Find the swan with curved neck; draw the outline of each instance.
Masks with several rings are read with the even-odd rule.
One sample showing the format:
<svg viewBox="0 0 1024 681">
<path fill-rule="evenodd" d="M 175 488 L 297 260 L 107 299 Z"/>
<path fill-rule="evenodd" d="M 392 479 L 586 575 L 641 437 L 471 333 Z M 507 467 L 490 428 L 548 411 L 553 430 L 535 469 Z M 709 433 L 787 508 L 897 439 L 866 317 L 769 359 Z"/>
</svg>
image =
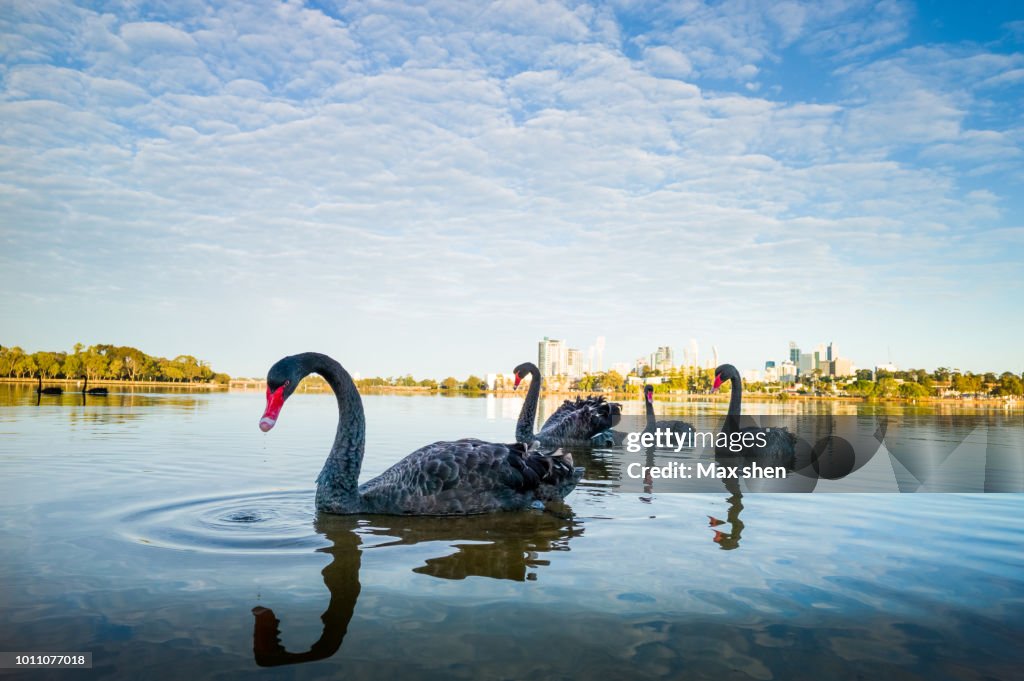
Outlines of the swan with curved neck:
<svg viewBox="0 0 1024 681">
<path fill-rule="evenodd" d="M 87 388 L 88 375 L 86 375 L 84 379 L 82 390 L 82 394 L 97 395 L 108 395 L 108 389 L 104 387 L 90 388 L 92 389 Z"/>
<path fill-rule="evenodd" d="M 515 434 L 517 442 L 526 443 L 537 441 L 546 446 L 577 444 L 587 444 L 600 446 L 610 444 L 611 436 L 608 432 L 620 419 L 621 407 L 618 403 L 607 402 L 603 397 L 590 396 L 586 399 L 566 400 L 547 420 L 538 433 L 533 433 L 542 380 L 539 369 L 532 362 L 525 362 L 514 369 L 514 389 L 518 389 L 523 378 L 529 375 L 532 379 L 517 424 Z"/>
<path fill-rule="evenodd" d="M 653 401 L 654 387 L 650 384 L 644 385 L 644 391 L 646 418 L 646 431 L 653 432 L 658 429 L 669 430 L 676 433 L 683 434 L 694 431 L 694 427 L 690 424 L 686 422 L 677 420 L 661 421 L 657 421 L 654 410 Z"/>
<path fill-rule="evenodd" d="M 373 479 L 359 485 L 358 480 L 365 448 L 365 420 L 361 398 L 348 372 L 335 360 L 324 354 L 308 352 L 283 358 L 272 366 L 267 377 L 267 406 L 258 426 L 266 433 L 275 426 L 284 404 L 307 374 L 316 373 L 324 377 L 335 393 L 339 415 L 334 444 L 317 479 L 316 508 L 324 512 L 340 514 L 370 513 L 400 515 L 460 515 L 529 508 L 537 501 L 559 500 L 572 491 L 583 474 L 583 469 L 573 467 L 571 456 L 560 451 L 545 456 L 523 444 L 499 444 L 473 439 L 434 443 L 418 449 Z"/>
<path fill-rule="evenodd" d="M 59 386 L 55 386 L 43 387 L 42 381 L 41 374 L 37 374 L 38 379 L 37 392 L 39 394 L 58 395 L 63 393 L 63 389 Z"/>
<path fill-rule="evenodd" d="M 742 384 L 739 372 L 733 365 L 723 364 L 716 368 L 713 388 L 716 392 L 724 382 L 731 382 L 731 395 L 727 414 L 721 431 L 731 435 L 736 432 L 757 434 L 764 433 L 764 446 L 753 446 L 744 450 L 740 455 L 757 457 L 782 462 L 792 462 L 795 456 L 796 437 L 785 428 L 764 428 L 756 426 L 740 428 Z"/>
</svg>

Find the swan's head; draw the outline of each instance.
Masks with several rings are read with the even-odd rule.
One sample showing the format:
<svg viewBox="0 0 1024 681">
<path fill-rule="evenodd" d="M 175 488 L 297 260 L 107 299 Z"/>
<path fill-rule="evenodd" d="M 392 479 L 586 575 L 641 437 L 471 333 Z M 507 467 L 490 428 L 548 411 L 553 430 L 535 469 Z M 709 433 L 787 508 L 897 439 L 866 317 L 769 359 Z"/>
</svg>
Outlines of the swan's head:
<svg viewBox="0 0 1024 681">
<path fill-rule="evenodd" d="M 531 369 L 537 368 L 531 362 L 526 362 L 521 364 L 514 369 L 514 375 L 515 379 L 514 384 L 514 389 L 518 389 L 519 386 L 523 378 L 531 373 Z"/>
<path fill-rule="evenodd" d="M 649 403 L 653 403 L 653 396 L 654 390 L 653 385 L 649 384 L 644 386 L 644 392 L 645 400 Z"/>
<path fill-rule="evenodd" d="M 727 364 L 723 364 L 716 368 L 713 387 L 716 392 L 725 381 L 739 381 L 739 375 L 738 371 L 733 365 Z"/>
<path fill-rule="evenodd" d="M 268 432 L 275 425 L 284 402 L 295 390 L 302 378 L 298 364 L 293 357 L 285 357 L 273 365 L 268 373 L 267 382 L 267 407 L 258 425 L 263 432 Z"/>
</svg>

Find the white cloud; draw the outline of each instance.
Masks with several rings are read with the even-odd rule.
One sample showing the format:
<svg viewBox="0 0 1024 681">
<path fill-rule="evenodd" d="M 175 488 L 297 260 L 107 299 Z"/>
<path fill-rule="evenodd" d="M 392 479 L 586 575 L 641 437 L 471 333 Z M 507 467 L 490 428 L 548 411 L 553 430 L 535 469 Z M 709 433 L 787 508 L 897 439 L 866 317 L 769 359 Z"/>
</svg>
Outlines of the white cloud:
<svg viewBox="0 0 1024 681">
<path fill-rule="evenodd" d="M 684 54 L 667 46 L 657 46 L 644 49 L 644 58 L 648 65 L 649 70 L 656 75 L 678 78 L 684 78 L 692 73 L 693 69 L 690 61 Z"/>
<path fill-rule="evenodd" d="M 131 22 L 120 25 L 120 36 L 131 49 L 144 53 L 151 52 L 172 53 L 177 52 L 192 53 L 197 47 L 195 40 L 185 32 L 167 24 L 156 22 Z"/>
</svg>

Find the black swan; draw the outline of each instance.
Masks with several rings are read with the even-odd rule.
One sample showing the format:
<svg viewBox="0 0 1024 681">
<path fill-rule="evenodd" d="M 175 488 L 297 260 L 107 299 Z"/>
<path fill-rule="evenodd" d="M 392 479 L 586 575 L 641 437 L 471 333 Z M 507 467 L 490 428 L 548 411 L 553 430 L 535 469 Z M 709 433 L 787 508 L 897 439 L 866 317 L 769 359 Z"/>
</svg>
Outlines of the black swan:
<svg viewBox="0 0 1024 681">
<path fill-rule="evenodd" d="M 266 433 L 274 426 L 284 403 L 305 376 L 315 372 L 324 377 L 335 392 L 339 414 L 337 430 L 333 446 L 317 479 L 316 506 L 318 510 L 338 514 L 371 513 L 397 515 L 460 515 L 529 508 L 536 502 L 560 500 L 574 489 L 584 470 L 573 467 L 571 455 L 556 451 L 551 454 L 543 454 L 525 444 L 499 444 L 473 439 L 434 443 L 418 449 L 370 481 L 358 485 L 365 444 L 365 418 L 360 396 L 350 376 L 337 361 L 320 353 L 303 353 L 281 359 L 270 368 L 267 379 L 267 406 L 258 426 Z"/>
<path fill-rule="evenodd" d="M 57 386 L 43 387 L 42 382 L 41 374 L 37 376 L 38 380 L 37 392 L 40 394 L 55 395 L 59 395 L 63 393 L 63 389 Z"/>
<path fill-rule="evenodd" d="M 665 421 L 657 421 L 656 418 L 653 405 L 653 396 L 654 392 L 653 385 L 648 384 L 644 386 L 644 394 L 646 405 L 646 431 L 653 432 L 657 429 L 668 430 L 683 435 L 694 431 L 694 427 L 687 422 L 675 420 Z"/>
<path fill-rule="evenodd" d="M 108 395 L 108 389 L 104 387 L 93 388 L 91 389 L 87 389 L 87 381 L 88 379 L 86 375 L 83 383 L 82 392 L 83 394 L 96 395 Z"/>
<path fill-rule="evenodd" d="M 717 391 L 724 382 L 731 381 L 731 396 L 727 414 L 722 431 L 729 435 L 731 441 L 735 433 L 758 435 L 763 434 L 764 445 L 757 444 L 745 448 L 740 452 L 732 452 L 724 448 L 716 447 L 716 454 L 736 456 L 753 456 L 769 461 L 789 464 L 794 461 L 797 438 L 785 428 L 764 428 L 757 426 L 740 427 L 742 382 L 738 371 L 734 366 L 727 364 L 716 367 L 713 390 Z"/>
<path fill-rule="evenodd" d="M 518 389 L 521 381 L 528 374 L 532 379 L 517 424 L 515 433 L 516 441 L 520 443 L 540 442 L 544 446 L 583 444 L 611 447 L 613 438 L 607 431 L 620 421 L 621 405 L 606 401 L 604 397 L 590 396 L 585 399 L 566 400 L 547 420 L 538 433 L 534 434 L 533 430 L 542 382 L 539 369 L 532 362 L 525 362 L 514 369 L 515 382 L 514 389 Z"/>
</svg>

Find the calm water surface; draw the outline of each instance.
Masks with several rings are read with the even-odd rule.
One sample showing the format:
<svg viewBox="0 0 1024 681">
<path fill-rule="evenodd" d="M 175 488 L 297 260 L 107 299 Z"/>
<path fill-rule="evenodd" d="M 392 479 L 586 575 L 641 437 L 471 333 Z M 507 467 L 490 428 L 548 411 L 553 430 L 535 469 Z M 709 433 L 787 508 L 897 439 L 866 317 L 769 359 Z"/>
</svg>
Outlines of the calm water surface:
<svg viewBox="0 0 1024 681">
<path fill-rule="evenodd" d="M 260 393 L 134 393 L 82 399 L 77 395 L 37 398 L 30 389 L 0 384 L 0 651 L 92 651 L 93 670 L 2 672 L 14 677 L 456 679 L 663 678 L 754 679 L 833 678 L 1018 679 L 1024 658 L 1024 496 L 1017 494 L 731 494 L 726 490 L 684 495 L 624 479 L 624 466 L 645 457 L 611 449 L 575 454 L 588 475 L 564 508 L 458 519 L 318 516 L 313 507 L 313 482 L 333 439 L 337 408 L 331 395 L 295 395 L 271 434 L 256 429 L 265 399 Z M 365 480 L 424 443 L 467 436 L 509 442 L 520 403 L 516 400 L 366 395 L 368 434 Z M 1020 451 L 1020 418 L 1010 416 L 989 439 L 1010 451 Z M 905 437 L 940 447 L 951 431 L 939 419 Z M 658 405 L 659 410 L 696 416 L 722 413 L 725 404 Z M 871 408 L 816 406 L 810 409 L 843 411 L 870 420 Z M 801 406 L 750 405 L 763 413 L 809 409 Z M 905 418 L 934 416 L 927 410 L 903 410 Z"/>
</svg>

